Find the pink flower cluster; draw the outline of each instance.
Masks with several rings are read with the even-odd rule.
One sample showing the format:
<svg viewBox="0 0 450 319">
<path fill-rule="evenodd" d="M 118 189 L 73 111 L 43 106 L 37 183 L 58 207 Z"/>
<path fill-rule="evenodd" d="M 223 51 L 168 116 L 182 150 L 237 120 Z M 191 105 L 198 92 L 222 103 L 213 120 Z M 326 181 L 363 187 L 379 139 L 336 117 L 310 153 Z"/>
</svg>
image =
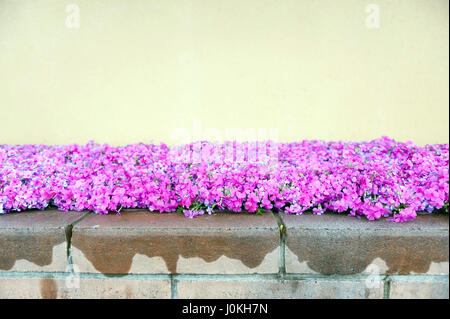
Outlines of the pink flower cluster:
<svg viewBox="0 0 450 319">
<path fill-rule="evenodd" d="M 220 144 L 201 142 L 170 148 L 163 144 L 159 145 L 136 144 L 119 147 L 89 143 L 85 145 L 0 145 L 0 213 L 30 209 L 44 209 L 51 205 L 63 211 L 74 210 L 91 210 L 97 213 L 119 212 L 123 208 L 143 208 L 163 212 L 182 212 L 189 218 L 219 210 L 261 212 L 265 209 L 300 215 L 303 211 L 311 211 L 316 214 L 327 212 L 345 213 L 352 216 L 365 216 L 371 220 L 387 217 L 392 221 L 401 222 L 416 218 L 417 212 L 448 211 L 449 193 L 449 144 L 417 146 L 410 142 L 400 143 L 386 137 L 368 142 L 338 142 L 306 141 L 290 143 L 259 142 L 251 143 L 228 142 Z"/>
</svg>

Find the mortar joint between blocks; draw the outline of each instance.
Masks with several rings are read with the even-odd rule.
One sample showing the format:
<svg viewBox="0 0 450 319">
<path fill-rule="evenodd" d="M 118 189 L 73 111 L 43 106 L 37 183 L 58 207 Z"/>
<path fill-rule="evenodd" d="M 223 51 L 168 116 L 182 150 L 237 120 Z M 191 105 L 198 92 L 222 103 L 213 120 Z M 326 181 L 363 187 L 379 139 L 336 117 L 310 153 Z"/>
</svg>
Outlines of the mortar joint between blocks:
<svg viewBox="0 0 450 319">
<path fill-rule="evenodd" d="M 73 266 L 72 245 L 72 240 L 73 230 L 74 226 L 80 222 L 89 215 L 92 213 L 88 212 L 70 224 L 65 227 L 65 232 L 67 247 L 66 255 L 67 259 L 67 266 L 69 270 L 69 271 L 72 275 L 74 272 Z"/>
<path fill-rule="evenodd" d="M 286 253 L 286 232 L 287 230 L 282 218 L 279 212 L 272 211 L 273 214 L 277 221 L 278 226 L 280 235 L 280 245 L 279 266 L 279 275 L 280 279 L 285 279 L 286 275 L 285 255 Z"/>
<path fill-rule="evenodd" d="M 384 287 L 383 288 L 383 298 L 386 299 L 390 299 L 390 282 L 391 284 L 390 276 L 388 275 L 386 275 L 383 280 Z"/>
</svg>

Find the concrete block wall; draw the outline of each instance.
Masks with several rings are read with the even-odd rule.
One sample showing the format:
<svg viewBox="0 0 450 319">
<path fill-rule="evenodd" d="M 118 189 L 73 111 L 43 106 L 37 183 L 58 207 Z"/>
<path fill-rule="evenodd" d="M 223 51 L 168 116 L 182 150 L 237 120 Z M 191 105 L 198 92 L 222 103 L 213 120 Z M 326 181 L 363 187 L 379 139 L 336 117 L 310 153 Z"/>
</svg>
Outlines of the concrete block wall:
<svg viewBox="0 0 450 319">
<path fill-rule="evenodd" d="M 307 214 L 296 216 L 266 212 L 262 215 L 243 213 L 221 213 L 189 219 L 178 213 L 162 214 L 140 210 L 126 210 L 118 216 L 78 212 L 39 211 L 13 213 L 0 216 L 0 298 L 264 298 L 449 298 L 448 215 L 435 215 L 419 216 L 417 220 L 400 225 L 383 220 L 370 222 L 336 214 L 318 216 Z"/>
</svg>

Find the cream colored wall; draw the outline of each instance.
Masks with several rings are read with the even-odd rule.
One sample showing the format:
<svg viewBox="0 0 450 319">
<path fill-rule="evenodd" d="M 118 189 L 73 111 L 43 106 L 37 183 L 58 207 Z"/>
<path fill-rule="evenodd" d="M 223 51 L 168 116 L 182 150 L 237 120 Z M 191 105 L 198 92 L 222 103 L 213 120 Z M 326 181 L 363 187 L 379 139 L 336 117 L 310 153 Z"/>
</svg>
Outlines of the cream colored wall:
<svg viewBox="0 0 450 319">
<path fill-rule="evenodd" d="M 188 133 L 186 139 L 225 137 L 230 128 L 259 128 L 280 141 L 311 139 L 340 140 L 367 140 L 386 135 L 402 141 L 411 140 L 417 143 L 448 143 L 449 139 L 449 4 L 448 0 L 358 0 L 147 0 L 68 0 L 0 0 L 0 143 L 85 143 L 91 139 L 118 145 L 136 142 L 164 141 L 169 144 L 180 143 L 179 133 Z M 376 3 L 380 10 L 380 28 L 371 30 L 366 27 L 366 5 Z M 66 27 L 67 7 L 72 2 L 80 8 L 80 29 Z"/>
</svg>

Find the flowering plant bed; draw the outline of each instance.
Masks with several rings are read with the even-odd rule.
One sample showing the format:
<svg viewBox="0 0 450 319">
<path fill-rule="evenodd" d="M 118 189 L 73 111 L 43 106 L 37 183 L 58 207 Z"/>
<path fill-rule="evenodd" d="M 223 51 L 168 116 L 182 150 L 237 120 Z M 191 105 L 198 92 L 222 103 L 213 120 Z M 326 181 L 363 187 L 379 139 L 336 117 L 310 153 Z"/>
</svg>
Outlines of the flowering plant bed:
<svg viewBox="0 0 450 319">
<path fill-rule="evenodd" d="M 216 210 L 245 211 L 261 213 L 263 209 L 280 211 L 291 214 L 298 214 L 310 210 L 317 215 L 327 211 L 347 214 L 353 216 L 365 216 L 371 220 L 387 217 L 392 221 L 401 222 L 415 218 L 419 211 L 431 213 L 437 211 L 448 212 L 449 192 L 449 144 L 428 145 L 420 147 L 410 142 L 401 143 L 385 137 L 368 142 L 339 142 L 307 141 L 288 143 L 261 142 L 247 143 L 227 142 L 220 144 L 200 142 L 170 148 L 163 144 L 136 144 L 119 147 L 89 143 L 85 145 L 0 145 L 0 213 L 30 209 L 44 209 L 52 205 L 62 211 L 75 210 L 91 210 L 97 213 L 119 212 L 123 208 L 143 208 L 163 212 L 182 212 L 189 218 Z"/>
</svg>

